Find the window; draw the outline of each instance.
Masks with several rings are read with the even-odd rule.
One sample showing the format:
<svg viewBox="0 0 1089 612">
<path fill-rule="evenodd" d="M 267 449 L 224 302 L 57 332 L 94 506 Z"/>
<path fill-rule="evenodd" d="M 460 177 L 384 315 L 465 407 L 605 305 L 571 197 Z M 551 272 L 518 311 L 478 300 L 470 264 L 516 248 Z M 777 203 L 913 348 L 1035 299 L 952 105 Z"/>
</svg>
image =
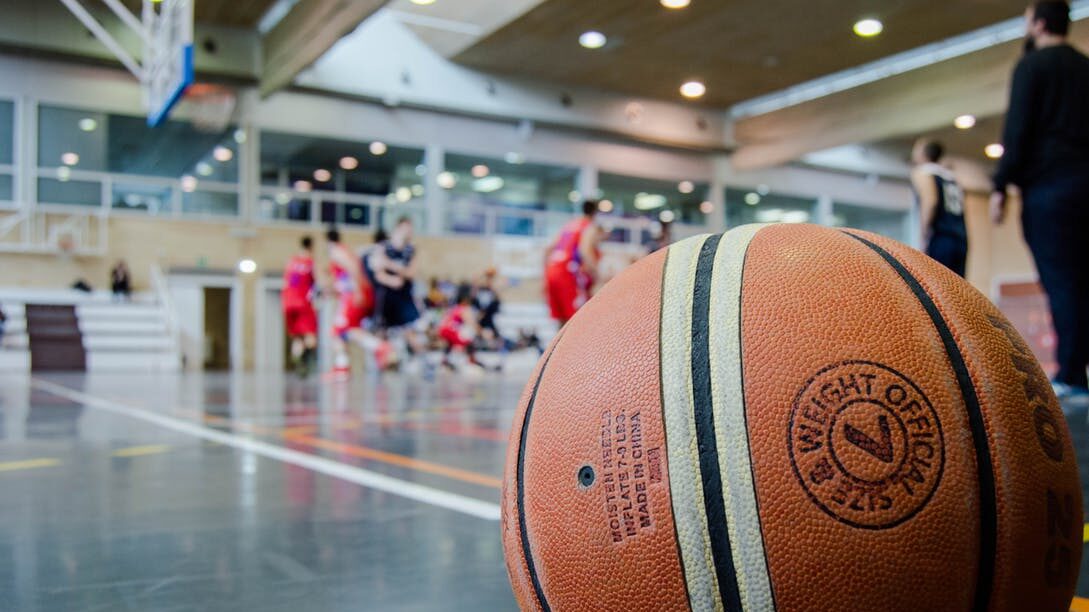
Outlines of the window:
<svg viewBox="0 0 1089 612">
<path fill-rule="evenodd" d="M 449 191 L 451 201 L 457 204 L 512 207 L 527 210 L 551 210 L 571 212 L 573 200 L 577 202 L 580 198 L 575 192 L 578 171 L 576 167 L 555 166 L 525 162 L 515 155 L 505 160 L 458 154 L 447 154 L 445 158 L 445 172 L 439 177 L 439 186 Z"/>
<path fill-rule="evenodd" d="M 833 206 L 833 218 L 832 222 L 834 226 L 855 228 L 879 234 L 904 242 L 909 242 L 908 210 L 892 210 L 835 202 Z"/>
<path fill-rule="evenodd" d="M 423 149 L 394 146 L 375 141 L 351 141 L 275 132 L 263 132 L 261 136 L 261 198 L 258 209 L 260 216 L 266 219 L 308 222 L 315 219 L 321 223 L 370 226 L 382 223 L 381 203 L 411 207 L 425 196 L 426 172 Z"/>
<path fill-rule="evenodd" d="M 606 207 L 611 206 L 611 213 L 628 217 L 644 217 L 659 221 L 663 213 L 667 212 L 671 214 L 674 221 L 701 225 L 705 223 L 705 213 L 701 211 L 702 203 L 709 200 L 709 187 L 707 183 L 700 183 L 686 180 L 677 182 L 656 180 L 605 173 L 600 173 L 599 178 L 600 199 L 607 202 Z"/>
<path fill-rule="evenodd" d="M 0 100 L 0 203 L 11 203 L 14 199 L 14 134 L 14 103 L 10 101 Z"/>
<path fill-rule="evenodd" d="M 805 198 L 771 192 L 763 188 L 757 190 L 737 189 L 727 188 L 726 193 L 727 224 L 731 227 L 753 223 L 809 223 L 816 222 L 815 212 L 816 198 Z"/>
<path fill-rule="evenodd" d="M 38 200 L 43 203 L 89 206 L 107 205 L 116 210 L 161 214 L 176 210 L 184 214 L 238 215 L 239 154 L 246 133 L 231 126 L 216 132 L 203 132 L 187 121 L 171 120 L 156 128 L 148 127 L 145 117 L 42 105 L 38 111 Z"/>
</svg>

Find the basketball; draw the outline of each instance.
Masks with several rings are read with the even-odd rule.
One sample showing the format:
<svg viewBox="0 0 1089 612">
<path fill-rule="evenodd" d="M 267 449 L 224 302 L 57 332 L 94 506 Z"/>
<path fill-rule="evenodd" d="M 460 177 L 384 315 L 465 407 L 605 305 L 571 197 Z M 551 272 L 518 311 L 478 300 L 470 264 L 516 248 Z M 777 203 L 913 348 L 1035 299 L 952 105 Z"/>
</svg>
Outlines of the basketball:
<svg viewBox="0 0 1089 612">
<path fill-rule="evenodd" d="M 1060 405 L 1034 356 L 1013 327 L 985 297 L 940 264 L 893 240 L 860 231 L 787 224 L 743 226 L 721 235 L 691 237 L 648 256 L 611 281 L 565 325 L 536 366 L 514 418 L 502 492 L 502 534 L 508 573 L 521 609 L 571 611 L 608 610 L 1068 610 L 1081 559 L 1082 507 L 1075 453 Z"/>
</svg>

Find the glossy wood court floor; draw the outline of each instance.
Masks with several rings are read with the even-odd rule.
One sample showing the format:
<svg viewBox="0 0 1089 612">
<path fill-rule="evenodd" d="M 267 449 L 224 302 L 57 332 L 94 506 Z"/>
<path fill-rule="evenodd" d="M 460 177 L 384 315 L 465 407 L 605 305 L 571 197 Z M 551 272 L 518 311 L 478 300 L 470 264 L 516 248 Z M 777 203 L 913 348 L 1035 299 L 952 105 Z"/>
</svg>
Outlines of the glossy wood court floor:
<svg viewBox="0 0 1089 612">
<path fill-rule="evenodd" d="M 209 611 L 512 610 L 516 607 L 504 573 L 497 505 L 508 430 L 528 369 L 499 374 L 465 375 L 442 373 L 430 380 L 407 374 L 358 377 L 347 383 L 296 380 L 292 377 L 224 374 L 152 375 L 113 374 L 0 376 L 0 611 Z M 1089 429 L 1084 408 L 1067 410 L 1085 484 L 1089 468 Z M 1078 594 L 1089 598 L 1089 572 L 1083 568 Z M 1073 609 L 1089 611 L 1089 601 L 1075 600 Z"/>
</svg>

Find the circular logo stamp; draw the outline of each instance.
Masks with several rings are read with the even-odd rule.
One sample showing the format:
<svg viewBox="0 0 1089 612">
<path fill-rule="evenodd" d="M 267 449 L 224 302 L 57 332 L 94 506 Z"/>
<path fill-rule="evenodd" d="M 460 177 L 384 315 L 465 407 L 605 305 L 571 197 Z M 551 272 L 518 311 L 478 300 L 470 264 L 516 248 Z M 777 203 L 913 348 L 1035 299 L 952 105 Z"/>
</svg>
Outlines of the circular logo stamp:
<svg viewBox="0 0 1089 612">
<path fill-rule="evenodd" d="M 940 481 L 944 465 L 944 441 L 938 416 L 923 392 L 906 376 L 884 365 L 863 361 L 847 361 L 824 368 L 809 380 L 794 401 L 790 420 L 788 446 L 795 475 L 813 502 L 838 521 L 858 528 L 883 529 L 898 525 L 914 516 L 928 503 Z"/>
</svg>

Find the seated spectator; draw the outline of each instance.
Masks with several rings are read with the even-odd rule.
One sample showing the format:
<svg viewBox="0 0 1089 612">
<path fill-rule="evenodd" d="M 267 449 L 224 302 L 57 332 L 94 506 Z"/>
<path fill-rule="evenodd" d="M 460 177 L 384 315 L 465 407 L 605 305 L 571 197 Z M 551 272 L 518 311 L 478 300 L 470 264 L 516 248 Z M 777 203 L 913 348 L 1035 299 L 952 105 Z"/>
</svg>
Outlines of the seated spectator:
<svg viewBox="0 0 1089 612">
<path fill-rule="evenodd" d="M 444 292 L 440 289 L 438 277 L 431 277 L 428 292 L 424 298 L 425 307 L 430 310 L 441 310 L 447 306 L 447 298 Z"/>
<path fill-rule="evenodd" d="M 131 298 L 131 283 L 130 274 L 127 265 L 124 260 L 119 260 L 111 272 L 111 284 L 113 297 L 118 300 L 123 301 L 129 301 Z"/>
</svg>

